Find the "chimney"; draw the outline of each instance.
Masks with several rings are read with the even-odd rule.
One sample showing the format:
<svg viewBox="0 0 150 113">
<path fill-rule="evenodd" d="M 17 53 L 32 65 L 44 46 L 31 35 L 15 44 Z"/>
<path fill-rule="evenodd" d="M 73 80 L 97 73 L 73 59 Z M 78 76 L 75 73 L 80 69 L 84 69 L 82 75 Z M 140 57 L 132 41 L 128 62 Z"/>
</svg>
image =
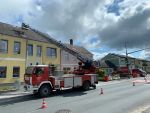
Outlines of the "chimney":
<svg viewBox="0 0 150 113">
<path fill-rule="evenodd" d="M 70 45 L 73 45 L 73 39 L 70 39 Z"/>
</svg>

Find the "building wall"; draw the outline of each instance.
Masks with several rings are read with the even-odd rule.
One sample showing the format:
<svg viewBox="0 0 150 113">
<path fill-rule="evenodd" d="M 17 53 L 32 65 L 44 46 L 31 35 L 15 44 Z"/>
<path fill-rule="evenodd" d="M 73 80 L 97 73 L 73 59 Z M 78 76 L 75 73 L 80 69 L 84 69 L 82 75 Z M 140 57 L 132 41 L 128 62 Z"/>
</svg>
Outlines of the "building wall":
<svg viewBox="0 0 150 113">
<path fill-rule="evenodd" d="M 136 58 L 135 63 L 135 67 L 138 68 L 139 68 L 147 72 L 148 73 L 150 73 L 150 61 L 146 61 L 138 60 Z M 147 65 L 142 65 L 145 64 Z"/>
<path fill-rule="evenodd" d="M 79 66 L 78 65 L 79 60 L 77 59 L 78 58 L 69 53 L 63 50 L 61 52 L 61 70 L 68 71 L 73 71 L 75 67 Z"/>
<path fill-rule="evenodd" d="M 27 42 L 27 46 L 29 44 L 33 46 L 33 55 L 28 55 L 28 51 L 27 53 L 26 66 L 26 67 L 32 64 L 32 65 L 36 65 L 36 63 L 41 64 L 42 64 L 42 54 L 39 58 L 39 56 L 36 56 L 37 48 L 35 47 L 40 46 L 43 48 L 43 43 L 41 42 L 29 40 Z"/>
<path fill-rule="evenodd" d="M 52 64 L 56 65 L 59 69 L 60 65 L 60 47 L 59 49 L 56 45 L 48 43 L 41 42 L 30 40 L 28 40 L 28 44 L 33 45 L 33 56 L 27 55 L 27 61 L 26 65 L 28 66 L 32 64 L 32 65 L 36 65 L 38 62 L 39 66 L 40 64 L 47 65 Z M 57 54 L 56 52 L 57 56 L 55 57 L 51 57 L 47 56 L 47 47 L 52 48 L 56 48 Z M 41 46 L 42 50 L 41 57 L 40 57 L 36 55 L 37 53 L 37 46 Z"/>
<path fill-rule="evenodd" d="M 26 51 L 25 53 L 26 49 L 26 40 L 19 38 L 9 36 L 5 35 L 1 35 L 0 33 L 0 40 L 7 40 L 8 42 L 8 52 L 6 53 L 0 52 L 0 65 L 2 68 L 4 65 L 7 69 L 6 74 L 6 78 L 0 78 L 0 84 L 3 83 L 11 83 L 17 81 L 15 80 L 19 80 L 19 81 L 23 82 L 23 80 L 24 76 L 23 78 L 25 71 L 25 61 Z M 14 41 L 20 42 L 21 46 L 20 54 L 15 54 L 14 51 Z M 13 67 L 17 67 L 15 66 L 20 67 L 20 76 L 18 77 L 13 77 Z"/>
<path fill-rule="evenodd" d="M 141 66 L 141 62 L 139 60 L 135 59 L 135 66 L 136 68 L 140 68 Z"/>
<path fill-rule="evenodd" d="M 43 64 L 48 65 L 49 64 L 53 64 L 57 66 L 57 68 L 60 68 L 61 58 L 60 57 L 61 49 L 55 45 L 54 44 L 46 43 L 43 45 Z M 56 58 L 48 57 L 46 54 L 46 49 L 47 47 L 54 48 L 56 48 L 57 52 L 57 57 Z"/>
</svg>

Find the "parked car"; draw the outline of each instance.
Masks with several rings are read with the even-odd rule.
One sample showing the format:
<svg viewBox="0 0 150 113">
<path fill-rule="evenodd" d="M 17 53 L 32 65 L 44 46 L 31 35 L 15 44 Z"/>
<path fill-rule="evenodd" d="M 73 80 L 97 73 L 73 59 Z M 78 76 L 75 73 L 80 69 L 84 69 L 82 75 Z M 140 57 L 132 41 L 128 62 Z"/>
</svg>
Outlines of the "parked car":
<svg viewBox="0 0 150 113">
<path fill-rule="evenodd" d="M 138 76 L 142 77 L 146 77 L 147 74 L 144 70 L 140 69 L 132 69 L 132 76 L 134 77 L 138 77 Z"/>
</svg>

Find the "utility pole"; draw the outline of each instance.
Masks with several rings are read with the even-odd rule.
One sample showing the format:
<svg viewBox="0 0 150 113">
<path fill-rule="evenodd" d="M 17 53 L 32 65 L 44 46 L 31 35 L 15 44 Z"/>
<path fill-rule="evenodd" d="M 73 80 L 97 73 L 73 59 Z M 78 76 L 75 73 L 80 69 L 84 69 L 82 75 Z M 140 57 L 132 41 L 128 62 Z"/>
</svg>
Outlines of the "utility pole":
<svg viewBox="0 0 150 113">
<path fill-rule="evenodd" d="M 126 56 L 125 61 L 126 59 L 126 64 L 128 71 L 128 75 L 130 72 L 129 71 L 129 67 L 128 56 L 127 45 L 125 40 L 125 44 Z M 130 78 L 130 76 L 127 77 Z"/>
<path fill-rule="evenodd" d="M 126 66 L 128 67 L 129 66 L 128 61 L 128 54 L 126 42 L 125 40 L 125 44 L 126 56 Z"/>
</svg>

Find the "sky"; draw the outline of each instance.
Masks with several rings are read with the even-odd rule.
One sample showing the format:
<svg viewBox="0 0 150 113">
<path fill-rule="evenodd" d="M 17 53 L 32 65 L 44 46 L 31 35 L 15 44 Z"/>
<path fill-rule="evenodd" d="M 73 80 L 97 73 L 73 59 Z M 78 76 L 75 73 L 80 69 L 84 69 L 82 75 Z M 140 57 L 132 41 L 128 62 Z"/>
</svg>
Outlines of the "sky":
<svg viewBox="0 0 150 113">
<path fill-rule="evenodd" d="M 48 34 L 55 39 L 64 43 L 69 43 L 69 39 L 73 39 L 75 45 L 83 46 L 94 54 L 94 59 L 99 59 L 103 57 L 109 53 L 125 54 L 125 42 L 128 52 L 139 50 L 139 49 L 150 48 L 150 0 L 0 0 L 0 22 L 11 24 L 15 26 L 21 26 L 22 21 L 27 24 L 33 28 L 41 31 Z M 146 49 L 146 50 L 135 53 L 129 56 L 146 59 L 150 60 L 150 49 Z"/>
</svg>

